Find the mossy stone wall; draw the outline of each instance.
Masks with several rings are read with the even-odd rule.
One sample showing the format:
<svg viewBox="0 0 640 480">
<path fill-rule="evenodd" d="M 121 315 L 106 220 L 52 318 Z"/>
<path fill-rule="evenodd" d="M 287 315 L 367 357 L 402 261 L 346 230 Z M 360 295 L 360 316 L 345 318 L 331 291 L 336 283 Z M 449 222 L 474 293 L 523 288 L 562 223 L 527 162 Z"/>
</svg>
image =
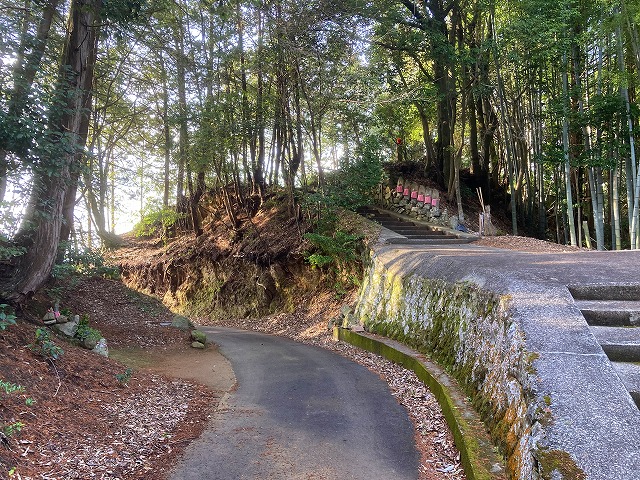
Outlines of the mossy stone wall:
<svg viewBox="0 0 640 480">
<path fill-rule="evenodd" d="M 499 446 L 506 460 L 509 478 L 527 480 L 540 478 L 536 458 L 536 439 L 541 433 L 540 417 L 544 414 L 544 408 L 538 408 L 532 387 L 535 373 L 532 363 L 536 356 L 526 352 L 524 334 L 515 322 L 510 320 L 509 311 L 510 298 L 485 291 L 470 283 L 450 283 L 440 280 L 394 271 L 374 257 L 363 286 L 355 314 L 369 331 L 395 339 L 431 357 L 445 367 L 460 383 L 472 400 L 489 429 L 494 442 Z"/>
</svg>

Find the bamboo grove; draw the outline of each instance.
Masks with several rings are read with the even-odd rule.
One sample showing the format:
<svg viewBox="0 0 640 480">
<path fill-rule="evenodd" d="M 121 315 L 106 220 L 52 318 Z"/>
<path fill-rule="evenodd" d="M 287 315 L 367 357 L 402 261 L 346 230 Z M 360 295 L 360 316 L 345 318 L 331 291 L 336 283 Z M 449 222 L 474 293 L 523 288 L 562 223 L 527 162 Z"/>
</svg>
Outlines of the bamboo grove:
<svg viewBox="0 0 640 480">
<path fill-rule="evenodd" d="M 0 242 L 3 296 L 17 300 L 35 289 L 61 255 L 61 241 L 113 243 L 115 227 L 133 203 L 137 215 L 152 211 L 177 212 L 183 228 L 202 233 L 199 201 L 206 192 L 218 191 L 233 224 L 239 211 L 263 200 L 274 188 L 288 192 L 292 202 L 301 189 L 321 192 L 343 167 L 366 155 L 417 164 L 454 199 L 480 187 L 485 198 L 502 202 L 511 215 L 513 231 L 581 246 L 592 236 L 597 249 L 640 248 L 640 178 L 636 142 L 638 115 L 636 87 L 640 65 L 639 2 L 635 0 L 307 0 L 21 0 L 0 0 Z"/>
</svg>

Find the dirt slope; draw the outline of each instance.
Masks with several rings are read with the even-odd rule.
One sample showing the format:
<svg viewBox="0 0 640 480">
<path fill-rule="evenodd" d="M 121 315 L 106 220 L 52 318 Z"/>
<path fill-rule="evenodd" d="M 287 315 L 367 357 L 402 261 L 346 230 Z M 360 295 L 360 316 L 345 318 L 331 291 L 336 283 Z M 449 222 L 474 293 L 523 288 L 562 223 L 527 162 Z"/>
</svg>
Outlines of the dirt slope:
<svg viewBox="0 0 640 480">
<path fill-rule="evenodd" d="M 55 362 L 33 352 L 28 345 L 34 343 L 36 325 L 21 321 L 0 334 L 0 380 L 24 387 L 24 391 L 9 393 L 0 387 L 0 426 L 5 430 L 0 436 L 0 478 L 31 479 L 112 479 L 163 478 L 163 473 L 191 439 L 198 436 L 220 394 L 194 382 L 174 379 L 143 369 L 136 369 L 125 387 L 115 376 L 126 372 L 124 365 L 52 337 L 53 342 L 65 351 Z M 160 325 L 171 320 L 174 316 L 157 301 L 130 291 L 119 282 L 100 279 L 90 279 L 81 281 L 65 294 L 60 306 L 75 312 L 89 314 L 92 327 L 100 329 L 108 339 L 111 348 L 143 347 L 168 353 L 188 348 L 188 333 Z M 15 425 L 13 430 L 7 429 L 7 425 Z"/>
</svg>

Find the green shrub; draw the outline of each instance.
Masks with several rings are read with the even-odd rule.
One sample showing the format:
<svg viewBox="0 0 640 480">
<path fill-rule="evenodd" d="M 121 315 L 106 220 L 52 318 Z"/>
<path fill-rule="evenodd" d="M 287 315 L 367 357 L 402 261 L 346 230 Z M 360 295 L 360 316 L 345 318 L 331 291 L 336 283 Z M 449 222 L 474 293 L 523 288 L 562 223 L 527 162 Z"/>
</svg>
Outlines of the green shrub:
<svg viewBox="0 0 640 480">
<path fill-rule="evenodd" d="M 64 350 L 51 341 L 49 330 L 45 328 L 38 328 L 35 333 L 35 343 L 28 345 L 28 348 L 35 353 L 36 353 L 51 361 L 56 360 L 64 354 Z"/>
<path fill-rule="evenodd" d="M 116 379 L 120 385 L 125 387 L 129 385 L 128 384 L 131 378 L 133 371 L 131 368 L 127 368 L 123 373 L 115 374 Z"/>
<path fill-rule="evenodd" d="M 114 279 L 119 278 L 119 271 L 117 267 L 108 264 L 99 249 L 88 249 L 76 250 L 68 249 L 65 254 L 63 262 L 54 266 L 52 273 L 53 278 L 66 278 L 74 274 L 88 277 L 97 276 Z"/>
<path fill-rule="evenodd" d="M 26 248 L 16 245 L 9 239 L 13 238 L 21 221 L 19 213 L 22 209 L 20 204 L 21 200 L 4 201 L 0 200 L 0 262 L 10 261 L 13 257 L 18 257 L 26 253 Z"/>
<path fill-rule="evenodd" d="M 26 249 L 23 247 L 14 246 L 10 245 L 6 245 L 0 244 L 0 261 L 5 261 L 11 259 L 11 258 L 20 256 L 26 253 Z"/>
<path fill-rule="evenodd" d="M 89 318 L 86 314 L 81 316 L 75 336 L 81 343 L 88 339 L 92 339 L 97 342 L 102 338 L 102 334 L 99 330 L 89 326 Z"/>
<path fill-rule="evenodd" d="M 335 229 L 340 209 L 355 210 L 370 203 L 383 177 L 384 171 L 382 165 L 382 146 L 378 138 L 373 136 L 369 136 L 364 138 L 354 157 L 345 159 L 339 169 L 326 175 L 324 188 L 320 191 L 305 195 L 300 200 L 303 207 L 314 224 L 314 230 L 319 233 L 332 234 Z"/>
<path fill-rule="evenodd" d="M 306 261 L 314 267 L 323 268 L 333 264 L 337 269 L 342 269 L 359 260 L 357 249 L 362 237 L 345 233 L 341 231 L 336 231 L 333 236 L 328 236 L 315 233 L 308 233 L 303 236 L 314 245 L 316 251 L 307 253 L 305 256 Z"/>
<path fill-rule="evenodd" d="M 5 330 L 10 326 L 16 324 L 16 316 L 9 312 L 10 307 L 6 304 L 0 304 L 0 330 Z"/>
<path fill-rule="evenodd" d="M 169 230 L 175 227 L 179 220 L 183 219 L 185 215 L 177 212 L 172 208 L 163 208 L 159 209 L 151 209 L 145 213 L 140 221 L 134 227 L 133 232 L 136 237 L 148 237 L 157 236 L 162 238 L 166 238 Z"/>
<path fill-rule="evenodd" d="M 306 261 L 314 268 L 319 268 L 321 269 L 331 264 L 334 260 L 333 256 L 324 255 L 317 253 L 313 253 L 305 257 Z"/>
<path fill-rule="evenodd" d="M 24 387 L 20 385 L 4 381 L 5 380 L 0 380 L 0 387 L 4 392 L 6 395 L 16 392 L 20 392 L 20 393 L 24 392 Z"/>
<path fill-rule="evenodd" d="M 0 424 L 0 439 L 7 443 L 10 438 L 21 431 L 24 426 L 23 422 L 15 422 L 4 425 Z M 22 385 L 20 385 L 5 381 L 0 379 L 0 391 L 7 395 L 18 392 L 19 393 L 24 393 L 25 389 Z M 26 406 L 30 406 L 34 403 L 33 399 L 28 398 L 26 402 Z M 0 406 L 2 403 L 2 397 L 0 394 Z"/>
<path fill-rule="evenodd" d="M 25 425 L 21 422 L 14 422 L 14 423 L 6 425 L 2 428 L 2 431 L 4 435 L 8 438 L 12 437 L 12 436 L 21 431 L 21 430 L 24 426 Z"/>
</svg>

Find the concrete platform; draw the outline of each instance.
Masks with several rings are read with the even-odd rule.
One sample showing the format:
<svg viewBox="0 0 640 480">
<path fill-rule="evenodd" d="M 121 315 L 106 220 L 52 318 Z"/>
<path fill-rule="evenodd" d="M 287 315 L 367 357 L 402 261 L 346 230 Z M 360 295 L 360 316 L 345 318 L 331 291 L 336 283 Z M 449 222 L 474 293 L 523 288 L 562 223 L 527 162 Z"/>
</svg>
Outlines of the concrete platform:
<svg viewBox="0 0 640 480">
<path fill-rule="evenodd" d="M 536 383 L 533 388 L 537 395 L 548 399 L 552 420 L 545 428 L 543 442 L 546 449 L 566 452 L 586 474 L 588 480 L 640 480 L 640 411 L 632 396 L 640 371 L 632 364 L 612 363 L 602 348 L 620 344 L 633 349 L 640 341 L 635 328 L 616 328 L 625 332 L 614 332 L 598 325 L 590 326 L 580 309 L 596 311 L 594 302 L 589 310 L 583 301 L 634 302 L 640 300 L 640 251 L 554 253 L 538 254 L 491 248 L 474 245 L 395 245 L 383 236 L 385 243 L 373 247 L 376 260 L 384 265 L 388 275 L 416 276 L 453 283 L 469 284 L 509 299 L 510 318 L 525 335 L 527 351 L 535 354 Z M 616 311 L 614 303 L 610 303 L 608 312 Z M 628 306 L 617 311 L 629 311 Z"/>
</svg>

